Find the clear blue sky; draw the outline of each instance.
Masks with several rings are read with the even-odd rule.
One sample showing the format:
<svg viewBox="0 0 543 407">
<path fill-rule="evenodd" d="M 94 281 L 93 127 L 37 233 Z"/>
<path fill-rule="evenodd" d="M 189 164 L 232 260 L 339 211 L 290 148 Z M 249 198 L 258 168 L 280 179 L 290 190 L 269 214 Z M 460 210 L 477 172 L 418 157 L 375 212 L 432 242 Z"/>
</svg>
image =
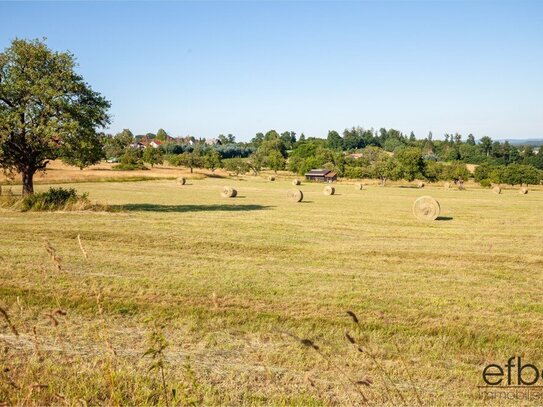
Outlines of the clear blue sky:
<svg viewBox="0 0 543 407">
<path fill-rule="evenodd" d="M 257 1 L 235 2 L 0 2 L 0 48 L 4 49 L 13 38 L 47 37 L 49 46 L 57 50 L 71 50 L 76 56 L 85 79 L 112 102 L 113 121 L 109 131 L 131 128 L 136 134 L 164 128 L 174 136 L 214 137 L 221 133 L 232 133 L 240 140 L 249 140 L 257 131 L 291 130 L 311 136 L 326 136 L 328 130 L 359 125 L 368 128 L 391 127 L 423 137 L 431 130 L 437 139 L 447 132 L 473 133 L 476 137 L 511 138 L 543 137 L 543 1 L 514 1 L 435 1 L 265 2 Z"/>
</svg>

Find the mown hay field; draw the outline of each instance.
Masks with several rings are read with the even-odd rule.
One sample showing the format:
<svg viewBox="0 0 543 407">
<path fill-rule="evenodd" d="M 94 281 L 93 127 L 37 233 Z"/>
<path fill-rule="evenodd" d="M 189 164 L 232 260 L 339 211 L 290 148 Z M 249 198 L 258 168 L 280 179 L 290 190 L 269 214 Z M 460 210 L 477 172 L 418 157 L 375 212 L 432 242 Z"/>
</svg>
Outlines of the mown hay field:
<svg viewBox="0 0 543 407">
<path fill-rule="evenodd" d="M 322 184 L 301 183 L 304 200 L 298 204 L 286 199 L 292 180 L 280 176 L 274 183 L 260 177 L 194 179 L 187 174 L 187 184 L 180 186 L 172 179 L 137 182 L 92 182 L 64 184 L 116 209 L 111 212 L 62 212 L 48 213 L 0 211 L 0 305 L 9 317 L 13 330 L 0 314 L 1 359 L 0 400 L 7 404 L 119 404 L 338 405 L 367 404 L 416 405 L 490 404 L 502 402 L 483 400 L 480 389 L 482 368 L 491 363 L 505 364 L 509 357 L 519 355 L 531 362 L 543 361 L 543 190 L 520 195 L 517 190 L 505 189 L 498 195 L 489 190 L 469 188 L 464 191 L 427 186 L 423 189 L 369 186 L 357 191 L 352 184 L 336 184 L 336 195 L 324 196 Z M 442 206 L 439 220 L 431 222 L 417 221 L 412 214 L 412 203 L 421 195 L 432 195 Z M 148 336 L 158 330 L 170 344 L 164 351 L 164 381 L 149 354 Z M 224 185 L 237 189 L 237 198 L 220 197 Z M 346 331 L 365 350 L 359 353 L 345 337 Z M 360 323 L 356 325 L 347 311 L 355 313 Z"/>
</svg>

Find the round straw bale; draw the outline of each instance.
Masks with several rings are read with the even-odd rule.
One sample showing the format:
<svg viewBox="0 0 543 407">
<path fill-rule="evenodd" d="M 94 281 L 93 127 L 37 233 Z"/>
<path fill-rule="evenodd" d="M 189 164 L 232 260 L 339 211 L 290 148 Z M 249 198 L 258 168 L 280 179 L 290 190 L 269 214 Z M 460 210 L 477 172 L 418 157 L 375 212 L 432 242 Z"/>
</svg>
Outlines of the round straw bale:
<svg viewBox="0 0 543 407">
<path fill-rule="evenodd" d="M 501 194 L 501 187 L 499 186 L 494 186 L 493 188 L 493 192 L 497 194 Z"/>
<path fill-rule="evenodd" d="M 231 187 L 225 186 L 222 191 L 221 196 L 225 198 L 232 198 L 236 197 L 238 191 Z"/>
<path fill-rule="evenodd" d="M 324 194 L 327 195 L 334 195 L 335 193 L 335 188 L 332 186 L 326 186 L 323 191 Z"/>
<path fill-rule="evenodd" d="M 418 182 L 417 187 L 419 188 L 423 188 L 425 185 L 425 183 L 423 182 Z"/>
<path fill-rule="evenodd" d="M 437 219 L 440 213 L 440 206 L 437 200 L 429 196 L 421 196 L 414 202 L 412 210 L 415 217 L 420 220 L 431 221 Z"/>
<path fill-rule="evenodd" d="M 301 185 L 301 181 L 299 179 L 295 179 L 292 181 L 292 185 L 297 186 L 297 185 Z"/>
<path fill-rule="evenodd" d="M 270 175 L 268 178 L 269 181 L 275 181 L 276 178 L 274 177 L 276 176 Z"/>
<path fill-rule="evenodd" d="M 445 189 L 449 189 L 450 188 L 450 184 L 449 182 L 445 182 L 443 186 L 444 186 Z"/>
<path fill-rule="evenodd" d="M 303 192 L 300 190 L 296 189 L 292 189 L 287 192 L 287 199 L 293 202 L 301 202 L 303 199 Z"/>
<path fill-rule="evenodd" d="M 355 183 L 354 188 L 355 186 L 355 190 L 362 190 L 363 188 L 363 184 L 361 183 Z"/>
<path fill-rule="evenodd" d="M 185 185 L 186 181 L 187 180 L 183 177 L 178 177 L 176 181 L 178 185 Z"/>
<path fill-rule="evenodd" d="M 464 190 L 466 189 L 463 183 L 460 183 L 458 186 L 458 190 Z"/>
<path fill-rule="evenodd" d="M 521 187 L 519 191 L 520 194 L 527 194 L 528 192 L 528 188 L 526 187 Z"/>
</svg>

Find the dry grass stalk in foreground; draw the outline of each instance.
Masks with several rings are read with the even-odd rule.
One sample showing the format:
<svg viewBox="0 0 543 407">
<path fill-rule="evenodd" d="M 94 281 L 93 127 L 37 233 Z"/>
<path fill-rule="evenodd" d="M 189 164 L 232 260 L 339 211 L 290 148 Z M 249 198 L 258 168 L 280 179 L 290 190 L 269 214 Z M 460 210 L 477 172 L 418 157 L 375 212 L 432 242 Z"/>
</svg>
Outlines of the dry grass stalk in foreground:
<svg viewBox="0 0 543 407">
<path fill-rule="evenodd" d="M 371 352 L 366 351 L 359 345 L 358 341 L 347 332 L 345 332 L 345 336 L 349 343 L 353 345 L 359 353 L 367 354 L 382 373 L 385 378 L 390 382 L 403 403 L 407 405 L 404 397 L 398 388 L 396 384 L 392 379 L 390 374 Z M 407 375 L 412 389 L 418 404 L 422 406 L 423 404 L 422 400 L 406 362 L 402 355 L 402 352 L 397 342 L 393 339 L 393 343 L 398 353 L 398 356 Z M 350 317 L 357 328 L 360 335 L 362 329 L 360 322 L 355 313 L 350 310 L 346 312 Z M 388 322 L 383 314 L 382 319 L 387 325 Z"/>
<path fill-rule="evenodd" d="M 55 248 L 54 248 L 46 237 L 43 237 L 45 248 L 50 257 L 51 260 L 55 266 L 58 271 L 62 271 L 61 259 L 57 254 Z"/>
<path fill-rule="evenodd" d="M 289 332 L 283 331 L 281 333 L 286 335 L 292 338 L 305 347 L 313 350 L 346 381 L 359 396 L 364 404 L 367 404 L 369 400 L 368 399 L 364 391 L 361 390 L 360 386 L 371 386 L 371 380 L 366 379 L 360 380 L 356 380 L 350 377 L 338 364 L 333 361 L 331 357 L 321 350 L 321 348 L 312 340 L 305 338 L 301 338 Z"/>
<path fill-rule="evenodd" d="M 88 259 L 88 255 L 87 252 L 84 247 L 81 240 L 80 234 L 77 235 L 77 240 L 80 248 L 82 252 L 85 259 Z"/>
<path fill-rule="evenodd" d="M 167 407 L 170 405 L 169 394 L 168 388 L 166 382 L 164 370 L 165 368 L 165 350 L 169 344 L 162 332 L 161 328 L 155 326 L 155 327 L 149 336 L 149 347 L 142 356 L 150 356 L 153 362 L 148 370 L 156 370 L 159 372 L 165 399 Z"/>
<path fill-rule="evenodd" d="M 12 332 L 15 336 L 19 336 L 19 334 L 17 330 L 11 321 L 8 314 L 4 309 L 0 307 L 0 313 L 4 318 L 8 326 Z"/>
<path fill-rule="evenodd" d="M 219 302 L 218 297 L 215 291 L 214 291 L 211 296 L 211 298 L 213 305 L 216 310 L 219 309 L 220 305 Z"/>
</svg>

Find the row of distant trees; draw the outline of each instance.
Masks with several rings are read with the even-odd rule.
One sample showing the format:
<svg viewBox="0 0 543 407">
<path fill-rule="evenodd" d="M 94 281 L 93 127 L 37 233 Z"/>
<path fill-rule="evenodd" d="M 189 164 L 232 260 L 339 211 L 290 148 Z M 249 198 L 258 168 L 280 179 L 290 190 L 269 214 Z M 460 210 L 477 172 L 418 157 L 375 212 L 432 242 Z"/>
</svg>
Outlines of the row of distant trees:
<svg viewBox="0 0 543 407">
<path fill-rule="evenodd" d="M 351 151 L 371 146 L 379 147 L 388 152 L 397 152 L 410 147 L 418 148 L 425 158 L 444 162 L 459 161 L 472 164 L 479 164 L 486 163 L 507 165 L 513 163 L 521 163 L 534 166 L 543 169 L 543 157 L 536 154 L 533 146 L 529 145 L 518 147 L 512 145 L 507 141 L 503 142 L 495 141 L 487 136 L 482 137 L 478 142 L 471 133 L 465 138 L 460 134 L 444 134 L 444 140 L 434 140 L 431 131 L 426 138 L 418 139 L 412 131 L 409 136 L 394 129 L 366 130 L 359 127 L 344 130 L 342 138 L 337 131 L 329 131 L 327 139 L 327 148 Z"/>
<path fill-rule="evenodd" d="M 289 131 L 279 133 L 272 129 L 266 133 L 259 133 L 248 143 L 237 142 L 232 134 L 217 136 L 222 145 L 217 147 L 222 158 L 247 157 L 261 146 L 273 140 L 279 152 L 286 158 L 286 151 L 290 152 L 309 141 L 317 142 L 320 147 L 324 147 L 335 151 L 354 152 L 369 147 L 378 147 L 388 152 L 396 153 L 406 148 L 412 147 L 420 149 L 425 159 L 447 162 L 458 161 L 471 164 L 481 164 L 486 163 L 500 165 L 508 165 L 513 163 L 531 165 L 539 169 L 543 169 L 543 155 L 538 155 L 531 145 L 518 146 L 512 145 L 507 141 L 503 142 L 496 141 L 487 136 L 482 137 L 478 142 L 471 133 L 465 138 L 459 134 L 445 134 L 444 140 L 434 140 L 431 131 L 426 138 L 418 139 L 412 131 L 408 136 L 397 130 L 382 128 L 378 130 L 355 127 L 349 129 L 345 129 L 342 136 L 335 130 L 329 131 L 326 139 L 311 137 L 307 139 L 303 133 L 298 139 L 295 132 Z M 138 137 L 148 137 L 163 141 L 172 140 L 164 145 L 165 154 L 177 154 L 193 150 L 195 145 L 204 143 L 203 139 L 198 140 L 193 137 L 178 139 L 172 138 L 161 128 L 156 134 L 148 133 L 144 136 L 134 136 L 128 129 L 120 133 L 134 140 Z"/>
<path fill-rule="evenodd" d="M 314 168 L 324 168 L 336 171 L 340 177 L 353 178 L 374 178 L 383 181 L 424 179 L 430 181 L 464 181 L 474 176 L 467 168 L 468 163 L 478 164 L 481 169 L 475 175 L 475 179 L 485 185 L 493 183 L 525 184 L 536 184 L 540 182 L 543 165 L 543 154 L 537 154 L 530 145 L 519 148 L 506 142 L 500 143 L 484 137 L 478 143 L 471 134 L 464 142 L 462 135 L 445 135 L 445 140 L 434 140 L 431 133 L 423 140 L 417 139 L 413 133 L 406 136 L 394 129 L 368 130 L 353 128 L 344 130 L 342 138 L 336 131 L 330 131 L 326 139 L 301 136 L 297 138 L 294 132 L 279 133 L 273 130 L 258 134 L 248 143 L 237 143 L 234 136 L 219 135 L 220 145 L 207 145 L 204 140 L 186 139 L 163 143 L 159 149 L 148 148 L 136 154 L 129 145 L 136 139 L 128 129 L 106 140 L 105 147 L 108 154 L 120 153 L 122 165 L 135 165 L 137 160 L 154 165 L 167 160 L 170 164 L 188 167 L 192 172 L 194 168 L 206 168 L 212 170 L 223 168 L 232 174 L 259 173 L 264 167 L 275 171 L 288 170 L 301 175 Z"/>
</svg>

